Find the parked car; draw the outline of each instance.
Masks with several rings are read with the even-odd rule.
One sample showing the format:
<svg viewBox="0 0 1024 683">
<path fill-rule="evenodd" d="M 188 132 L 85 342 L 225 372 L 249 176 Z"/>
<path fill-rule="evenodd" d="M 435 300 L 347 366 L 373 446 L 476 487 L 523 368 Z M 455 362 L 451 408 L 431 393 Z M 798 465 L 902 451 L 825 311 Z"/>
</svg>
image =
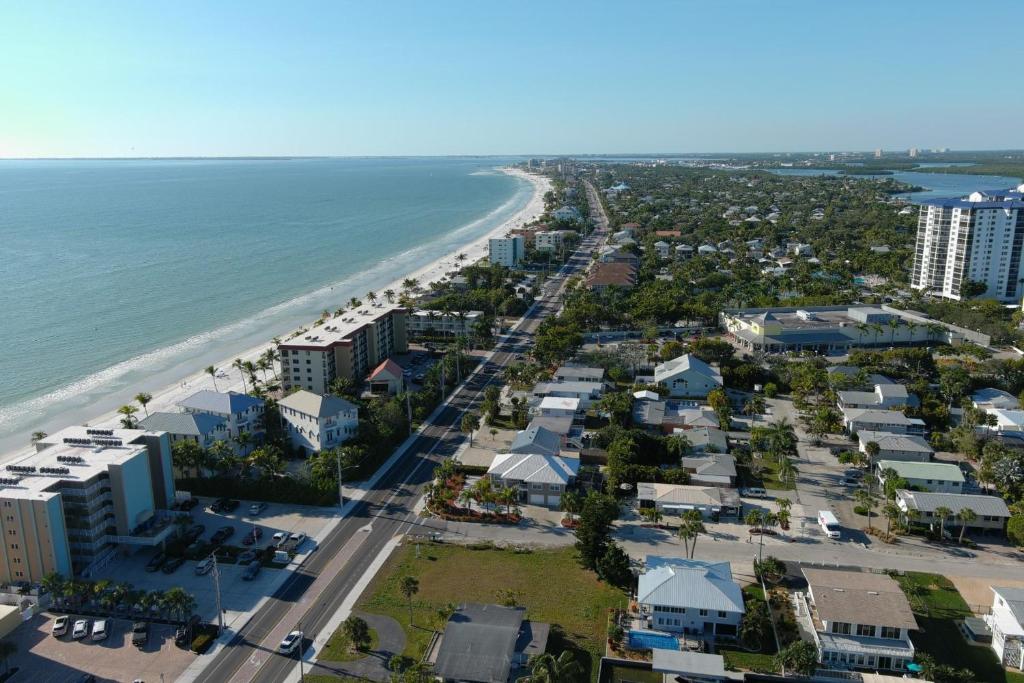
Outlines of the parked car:
<svg viewBox="0 0 1024 683">
<path fill-rule="evenodd" d="M 185 533 L 185 538 L 193 542 L 195 541 L 205 532 L 206 528 L 204 524 L 194 524 L 189 527 Z"/>
<path fill-rule="evenodd" d="M 302 633 L 296 630 L 289 633 L 281 642 L 278 649 L 282 654 L 290 654 L 300 647 L 302 638 Z"/>
<path fill-rule="evenodd" d="M 72 639 L 76 640 L 81 639 L 87 636 L 89 632 L 89 621 L 85 619 L 75 620 L 72 633 Z"/>
<path fill-rule="evenodd" d="M 210 540 L 214 545 L 220 544 L 227 540 L 233 534 L 235 530 L 233 526 L 228 525 L 221 527 L 213 534 Z"/>
<path fill-rule="evenodd" d="M 261 563 L 257 560 L 252 560 L 246 567 L 242 575 L 242 579 L 246 581 L 253 581 L 260 571 L 261 567 Z"/>
<path fill-rule="evenodd" d="M 848 469 L 844 472 L 844 476 L 848 478 L 855 478 L 859 479 L 863 477 L 864 474 L 862 470 L 856 469 Z"/>
<path fill-rule="evenodd" d="M 232 512 L 237 509 L 240 505 L 240 501 L 233 499 L 228 499 L 222 509 L 226 512 Z"/>
<path fill-rule="evenodd" d="M 92 635 L 91 637 L 93 641 L 100 641 L 106 639 L 108 635 L 108 620 L 104 619 L 99 619 L 93 623 L 92 631 Z"/>
<path fill-rule="evenodd" d="M 144 621 L 135 622 L 132 627 L 132 644 L 137 647 L 142 647 L 148 642 L 149 623 Z"/>
<path fill-rule="evenodd" d="M 246 565 L 257 559 L 257 554 L 258 554 L 256 550 L 246 550 L 238 555 L 237 560 L 238 564 L 242 565 Z"/>
<path fill-rule="evenodd" d="M 162 569 L 162 573 L 169 574 L 173 573 L 185 562 L 184 558 L 179 557 L 168 560 L 163 566 Z"/>
<path fill-rule="evenodd" d="M 182 501 L 180 505 L 180 509 L 186 511 L 190 511 L 198 505 L 199 501 L 195 497 L 190 497 L 189 499 Z"/>
<path fill-rule="evenodd" d="M 67 634 L 68 626 L 71 618 L 65 615 L 61 615 L 54 620 L 51 631 L 52 636 L 57 637 Z"/>
<path fill-rule="evenodd" d="M 212 557 L 207 557 L 202 560 L 196 565 L 195 570 L 196 575 L 204 575 L 208 573 L 213 568 L 215 561 Z"/>
<path fill-rule="evenodd" d="M 291 534 L 289 538 L 289 542 L 293 548 L 297 549 L 306 539 L 306 535 L 300 532 Z"/>
<path fill-rule="evenodd" d="M 155 572 L 160 569 L 167 557 L 162 552 L 158 552 L 154 557 L 152 557 L 145 567 L 145 572 Z"/>
<path fill-rule="evenodd" d="M 843 480 L 843 484 L 851 486 L 860 486 L 862 482 L 860 478 L 857 477 L 845 476 Z"/>
<path fill-rule="evenodd" d="M 765 498 L 767 495 L 767 491 L 762 487 L 749 487 L 740 489 L 740 495 L 744 497 L 750 497 Z"/>
<path fill-rule="evenodd" d="M 210 511 L 215 513 L 219 513 L 225 510 L 228 503 L 230 499 L 222 497 L 215 500 L 210 506 Z"/>
<path fill-rule="evenodd" d="M 255 527 L 250 530 L 242 540 L 243 545 L 249 546 L 254 544 L 262 538 L 263 534 L 263 529 L 259 527 Z"/>
<path fill-rule="evenodd" d="M 250 504 L 249 511 L 250 515 L 259 515 L 262 511 L 266 509 L 267 505 L 268 504 L 261 502 Z"/>
<path fill-rule="evenodd" d="M 279 548 L 287 541 L 288 537 L 288 533 L 284 532 L 276 532 L 272 537 L 272 543 L 274 548 Z"/>
</svg>

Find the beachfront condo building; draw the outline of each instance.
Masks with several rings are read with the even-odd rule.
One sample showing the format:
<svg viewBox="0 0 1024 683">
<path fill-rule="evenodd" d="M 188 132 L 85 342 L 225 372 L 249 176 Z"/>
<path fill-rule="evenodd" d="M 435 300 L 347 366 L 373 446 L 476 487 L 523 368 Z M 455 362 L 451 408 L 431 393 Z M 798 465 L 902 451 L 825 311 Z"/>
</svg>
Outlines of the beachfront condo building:
<svg viewBox="0 0 1024 683">
<path fill-rule="evenodd" d="M 970 298 L 964 288 L 969 283 L 978 283 L 986 288 L 982 296 L 1006 302 L 1019 301 L 1024 291 L 1024 184 L 1014 189 L 1002 191 L 978 191 L 961 198 L 929 200 L 920 206 L 914 263 L 910 286 L 933 295 L 958 300 Z"/>
<path fill-rule="evenodd" d="M 413 338 L 431 334 L 436 334 L 448 336 L 469 336 L 473 333 L 474 325 L 485 316 L 483 312 L 474 310 L 449 313 L 436 310 L 417 310 L 408 317 L 407 324 L 408 335 Z"/>
<path fill-rule="evenodd" d="M 489 260 L 491 264 L 505 266 L 513 269 L 522 259 L 525 253 L 525 241 L 523 237 L 518 235 L 504 238 L 491 238 L 489 241 Z"/>
<path fill-rule="evenodd" d="M 5 464 L 0 477 L 0 527 L 3 543 L 0 552 L 0 582 L 39 581 L 48 573 L 57 572 L 66 577 L 89 577 L 120 554 L 162 544 L 176 529 L 168 509 L 175 498 L 168 433 L 138 430 L 71 427 L 40 440 Z"/>
<path fill-rule="evenodd" d="M 395 304 L 377 303 L 352 310 L 347 310 L 312 327 L 307 331 L 279 343 L 282 388 L 287 392 L 293 388 L 305 389 L 318 394 L 329 394 L 329 387 L 336 378 L 360 379 L 381 362 L 396 353 L 405 353 L 408 349 L 406 326 L 407 309 Z"/>
</svg>

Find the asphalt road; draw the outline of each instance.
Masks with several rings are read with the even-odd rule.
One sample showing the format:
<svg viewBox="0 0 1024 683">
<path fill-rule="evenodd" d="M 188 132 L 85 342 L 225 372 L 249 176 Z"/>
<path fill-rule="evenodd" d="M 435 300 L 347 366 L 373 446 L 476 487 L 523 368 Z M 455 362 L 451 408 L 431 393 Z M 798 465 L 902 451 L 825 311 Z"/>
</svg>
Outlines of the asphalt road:
<svg viewBox="0 0 1024 683">
<path fill-rule="evenodd" d="M 521 324 L 498 344 L 492 357 L 451 398 L 449 403 L 416 439 L 406 453 L 321 544 L 318 550 L 287 580 L 217 656 L 196 680 L 202 683 L 215 683 L 242 678 L 262 682 L 283 681 L 296 663 L 294 658 L 277 655 L 263 642 L 296 603 L 301 602 L 305 593 L 320 573 L 348 545 L 351 555 L 315 603 L 310 605 L 301 621 L 302 631 L 315 635 L 321 631 L 388 541 L 398 534 L 408 533 L 418 519 L 413 509 L 433 475 L 434 467 L 443 459 L 453 455 L 465 437 L 460 430 L 461 415 L 480 404 L 484 390 L 518 354 L 529 351 L 533 335 L 543 319 L 558 311 L 565 282 L 569 276 L 583 272 L 591 262 L 590 254 L 607 238 L 607 218 L 603 215 L 594 216 L 597 228 L 581 244 L 561 272 L 564 276 L 556 294 L 544 297 L 528 312 Z M 601 207 L 592 187 L 588 186 L 591 207 Z M 252 675 L 243 675 L 242 666 L 252 670 Z M 253 662 L 262 662 L 258 669 Z"/>
</svg>

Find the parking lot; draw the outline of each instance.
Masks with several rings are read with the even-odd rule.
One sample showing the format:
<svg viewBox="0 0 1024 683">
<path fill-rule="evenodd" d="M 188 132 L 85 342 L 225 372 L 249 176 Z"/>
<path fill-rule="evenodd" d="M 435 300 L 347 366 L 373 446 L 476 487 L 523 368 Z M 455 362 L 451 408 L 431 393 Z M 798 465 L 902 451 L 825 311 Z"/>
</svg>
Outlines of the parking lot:
<svg viewBox="0 0 1024 683">
<path fill-rule="evenodd" d="M 249 515 L 250 501 L 241 501 L 237 509 L 229 513 L 213 513 L 208 509 L 213 499 L 199 497 L 200 503 L 191 512 L 193 522 L 207 527 L 200 538 L 207 540 L 221 527 L 229 525 L 236 529 L 225 545 L 243 549 L 268 547 L 276 532 L 303 533 L 308 537 L 296 551 L 302 555 L 316 548 L 315 540 L 337 516 L 337 509 L 275 503 L 271 503 L 258 515 Z M 158 551 L 146 549 L 131 556 L 120 559 L 104 568 L 97 577 L 130 583 L 136 590 L 164 590 L 177 586 L 194 596 L 197 603 L 197 612 L 205 621 L 216 622 L 216 593 L 213 572 L 198 576 L 195 571 L 197 560 L 186 560 L 174 573 L 166 574 L 162 571 L 146 572 L 146 565 Z M 255 608 L 260 599 L 273 592 L 287 570 L 264 567 L 252 581 L 242 581 L 245 565 L 218 562 L 221 603 L 225 616 L 225 625 L 229 625 L 242 614 Z M 262 530 L 262 537 L 255 546 L 244 546 L 241 541 L 252 529 L 254 524 Z"/>
<path fill-rule="evenodd" d="M 87 637 L 81 640 L 72 640 L 70 632 L 58 638 L 50 634 L 53 617 L 47 614 L 39 614 L 17 629 L 7 638 L 17 646 L 17 653 L 10 658 L 8 666 L 20 669 L 11 680 L 39 683 L 68 683 L 78 680 L 83 672 L 92 673 L 99 681 L 131 681 L 138 679 L 147 682 L 174 681 L 197 656 L 174 645 L 174 626 L 151 624 L 148 643 L 140 649 L 131 644 L 131 622 L 123 619 L 108 620 L 110 633 L 104 641 L 94 641 Z"/>
</svg>

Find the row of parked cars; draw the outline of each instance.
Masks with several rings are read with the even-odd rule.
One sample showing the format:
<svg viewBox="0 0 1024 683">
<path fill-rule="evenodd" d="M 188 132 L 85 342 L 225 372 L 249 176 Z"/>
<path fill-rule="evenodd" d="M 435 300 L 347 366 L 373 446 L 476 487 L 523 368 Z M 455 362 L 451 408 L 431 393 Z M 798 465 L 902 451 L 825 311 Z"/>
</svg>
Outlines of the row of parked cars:
<svg viewBox="0 0 1024 683">
<path fill-rule="evenodd" d="M 71 623 L 71 616 L 62 615 L 55 618 L 51 630 L 52 636 L 58 638 L 68 633 L 70 627 L 72 640 L 80 640 L 89 636 L 94 641 L 102 641 L 108 637 L 110 628 L 110 619 L 97 619 L 91 622 L 87 619 L 78 619 Z M 147 643 L 149 632 L 149 623 L 144 621 L 134 622 L 132 628 L 132 644 L 138 647 L 142 647 Z"/>
</svg>

